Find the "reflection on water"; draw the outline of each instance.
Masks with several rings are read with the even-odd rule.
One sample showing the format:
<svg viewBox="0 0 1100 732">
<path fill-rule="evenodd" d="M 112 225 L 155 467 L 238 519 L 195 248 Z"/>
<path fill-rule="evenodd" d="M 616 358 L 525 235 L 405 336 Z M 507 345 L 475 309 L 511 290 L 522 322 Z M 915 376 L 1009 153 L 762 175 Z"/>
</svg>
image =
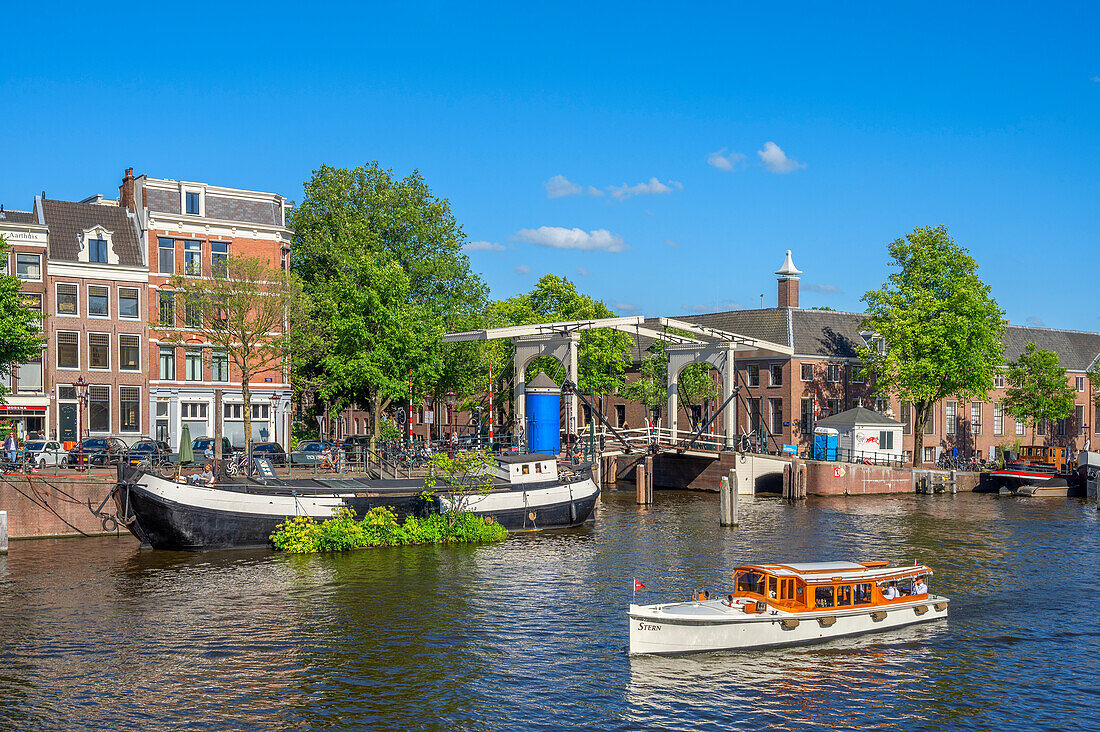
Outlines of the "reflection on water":
<svg viewBox="0 0 1100 732">
<path fill-rule="evenodd" d="M 959 495 L 811 499 L 794 506 L 766 498 L 742 505 L 740 529 L 720 529 L 714 495 L 659 493 L 657 505 L 637 508 L 629 494 L 606 495 L 594 525 L 570 531 L 515 537 L 500 545 L 481 547 L 411 547 L 298 558 L 254 550 L 189 554 L 141 550 L 128 538 L 16 542 L 0 565 L 0 728 L 129 729 L 217 728 L 552 729 L 564 727 L 698 729 L 700 724 L 787 729 L 987 729 L 1013 725 L 1064 727 L 1092 725 L 1100 636 L 1096 615 L 1100 526 L 1095 508 L 1075 500 Z M 949 621 L 802 648 L 670 658 L 628 658 L 624 612 L 634 575 L 647 582 L 642 602 L 684 598 L 694 589 L 722 590 L 739 561 L 886 558 L 935 566 L 934 590 L 953 598 Z"/>
</svg>

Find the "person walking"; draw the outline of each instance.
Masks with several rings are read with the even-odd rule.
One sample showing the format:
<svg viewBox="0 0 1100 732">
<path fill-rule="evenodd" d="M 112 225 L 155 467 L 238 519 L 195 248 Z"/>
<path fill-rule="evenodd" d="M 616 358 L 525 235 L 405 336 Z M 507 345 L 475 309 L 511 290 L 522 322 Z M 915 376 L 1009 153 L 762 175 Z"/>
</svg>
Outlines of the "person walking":
<svg viewBox="0 0 1100 732">
<path fill-rule="evenodd" d="M 9 463 L 14 464 L 17 458 L 18 443 L 14 432 L 10 432 L 4 442 L 4 449 Z"/>
</svg>

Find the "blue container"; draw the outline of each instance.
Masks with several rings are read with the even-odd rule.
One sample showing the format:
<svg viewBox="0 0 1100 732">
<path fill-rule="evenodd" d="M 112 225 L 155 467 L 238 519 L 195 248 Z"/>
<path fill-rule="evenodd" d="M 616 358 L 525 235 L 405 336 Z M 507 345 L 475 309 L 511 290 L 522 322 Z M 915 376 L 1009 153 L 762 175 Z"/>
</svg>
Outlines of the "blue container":
<svg viewBox="0 0 1100 732">
<path fill-rule="evenodd" d="M 560 419 L 560 389 L 546 375 L 539 375 L 525 391 L 525 414 L 527 425 L 527 452 L 550 454 L 559 454 L 561 450 Z"/>
<path fill-rule="evenodd" d="M 815 429 L 814 438 L 813 458 L 816 460 L 827 461 L 836 461 L 838 458 L 838 431 L 830 428 L 822 428 L 820 427 Z"/>
</svg>

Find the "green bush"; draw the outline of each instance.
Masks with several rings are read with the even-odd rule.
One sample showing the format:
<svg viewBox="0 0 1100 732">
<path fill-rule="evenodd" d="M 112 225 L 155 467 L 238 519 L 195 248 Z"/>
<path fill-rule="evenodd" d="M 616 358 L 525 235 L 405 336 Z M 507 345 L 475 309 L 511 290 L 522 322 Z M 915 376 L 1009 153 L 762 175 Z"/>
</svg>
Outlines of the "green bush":
<svg viewBox="0 0 1100 732">
<path fill-rule="evenodd" d="M 319 523 L 309 516 L 287 517 L 270 537 L 275 550 L 296 553 L 308 553 L 326 551 L 343 551 L 367 547 L 451 543 L 483 543 L 501 541 L 507 538 L 509 532 L 491 518 L 468 513 L 459 513 L 452 524 L 445 515 L 430 515 L 422 520 L 411 515 L 400 524 L 391 509 L 383 507 L 371 509 L 362 520 L 356 520 L 353 510 L 346 507 L 335 508 L 333 517 Z"/>
</svg>

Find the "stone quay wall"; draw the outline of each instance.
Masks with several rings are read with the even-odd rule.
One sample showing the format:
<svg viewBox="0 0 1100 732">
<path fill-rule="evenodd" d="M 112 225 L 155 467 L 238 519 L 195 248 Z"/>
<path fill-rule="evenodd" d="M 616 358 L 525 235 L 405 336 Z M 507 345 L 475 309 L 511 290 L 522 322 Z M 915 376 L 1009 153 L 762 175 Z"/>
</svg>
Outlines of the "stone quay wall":
<svg viewBox="0 0 1100 732">
<path fill-rule="evenodd" d="M 53 475 L 7 476 L 0 477 L 0 509 L 8 512 L 8 531 L 11 539 L 77 536 L 82 534 L 99 535 L 112 532 L 104 532 L 101 521 L 90 512 L 88 502 L 95 509 L 110 492 L 116 481 L 114 470 L 100 474 L 57 476 Z M 116 510 L 112 500 L 103 510 L 113 514 Z"/>
</svg>

